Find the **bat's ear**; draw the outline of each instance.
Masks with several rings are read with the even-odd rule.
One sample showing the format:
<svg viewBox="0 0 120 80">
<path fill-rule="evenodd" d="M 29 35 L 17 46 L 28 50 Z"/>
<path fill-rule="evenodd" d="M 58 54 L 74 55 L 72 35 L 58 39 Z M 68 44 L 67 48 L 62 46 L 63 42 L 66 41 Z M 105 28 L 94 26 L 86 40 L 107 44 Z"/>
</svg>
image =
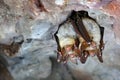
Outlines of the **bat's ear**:
<svg viewBox="0 0 120 80">
<path fill-rule="evenodd" d="M 102 52 L 98 52 L 100 53 L 97 53 L 97 57 L 100 62 L 103 63 Z"/>
</svg>

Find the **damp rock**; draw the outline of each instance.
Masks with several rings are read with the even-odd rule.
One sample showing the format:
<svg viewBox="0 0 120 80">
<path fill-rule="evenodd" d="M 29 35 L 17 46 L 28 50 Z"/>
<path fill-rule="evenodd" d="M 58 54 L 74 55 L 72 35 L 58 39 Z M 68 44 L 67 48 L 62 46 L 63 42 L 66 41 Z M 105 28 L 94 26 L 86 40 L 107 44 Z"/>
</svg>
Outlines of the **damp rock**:
<svg viewBox="0 0 120 80">
<path fill-rule="evenodd" d="M 119 42 L 120 44 L 119 20 L 120 16 L 118 15 L 120 14 L 119 5 L 120 1 L 118 0 L 102 0 L 103 1 L 101 4 L 101 0 L 65 0 L 61 0 L 60 4 L 58 0 L 40 0 L 42 4 L 43 5 L 45 10 L 40 11 L 42 7 L 36 7 L 38 6 L 34 2 L 35 0 L 0 0 L 0 44 L 8 45 L 6 46 L 10 49 L 11 49 L 15 48 L 17 50 L 17 54 L 14 56 L 5 56 L 8 63 L 8 67 L 7 65 L 8 70 L 11 75 L 16 80 L 70 80 L 120 80 L 120 70 L 119 53 L 120 47 Z M 105 48 L 103 52 L 103 58 L 104 62 L 100 64 L 96 57 L 89 57 L 86 63 L 84 64 L 78 63 L 78 65 L 68 62 L 65 66 L 60 63 L 55 62 L 56 60 L 57 54 L 56 49 L 57 51 L 57 45 L 54 39 L 53 35 L 56 31 L 60 23 L 61 24 L 70 15 L 71 11 L 71 10 L 80 11 L 80 10 L 84 10 L 88 11 L 89 15 L 97 21 L 101 26 L 105 28 L 105 33 L 104 38 Z M 17 43 L 21 42 L 22 38 L 25 41 L 19 47 L 19 51 L 15 47 L 7 46 L 9 45 L 14 41 L 15 41 L 14 45 Z M 0 49 L 2 49 L 0 53 L 0 54 L 4 52 L 5 48 L 2 46 Z M 56 58 L 51 60 L 50 56 L 51 56 Z M 62 1 L 65 1 L 64 5 L 60 5 L 64 2 Z M 22 37 L 18 35 L 22 35 L 24 37 Z M 0 72 L 1 74 L 1 69 Z"/>
</svg>

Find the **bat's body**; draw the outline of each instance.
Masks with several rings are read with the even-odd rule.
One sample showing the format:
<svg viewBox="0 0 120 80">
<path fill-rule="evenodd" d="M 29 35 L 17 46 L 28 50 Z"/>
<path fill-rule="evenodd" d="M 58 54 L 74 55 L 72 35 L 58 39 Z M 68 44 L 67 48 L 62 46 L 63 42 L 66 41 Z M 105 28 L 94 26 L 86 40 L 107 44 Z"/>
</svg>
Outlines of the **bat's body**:
<svg viewBox="0 0 120 80">
<path fill-rule="evenodd" d="M 59 29 L 57 36 L 59 37 L 60 43 L 60 47 L 62 48 L 67 45 L 70 45 L 75 43 L 74 38 L 76 38 L 76 34 L 70 22 L 66 22 L 68 23 L 65 23 L 62 25 L 61 26 Z"/>
<path fill-rule="evenodd" d="M 102 44 L 101 41 L 103 42 L 103 36 L 102 34 L 101 36 L 101 31 L 104 32 L 104 28 L 102 26 L 102 30 L 101 28 L 94 20 L 87 18 L 83 18 L 82 21 L 88 33 L 92 39 L 92 40 L 91 44 L 87 47 L 86 48 L 85 50 L 88 51 L 90 55 L 93 55 L 91 56 L 97 55 L 99 60 L 101 61 L 99 62 L 103 62 L 102 55 L 101 47 L 99 46 L 103 46 L 103 43 Z"/>
<path fill-rule="evenodd" d="M 98 45 L 100 45 L 100 41 L 101 37 L 100 33 L 100 29 L 97 23 L 94 21 L 88 18 L 83 18 L 82 21 L 83 22 L 85 27 L 88 32 L 88 33 L 94 42 Z"/>
<path fill-rule="evenodd" d="M 59 27 L 59 29 L 55 35 L 57 36 L 58 40 L 56 39 L 58 43 L 60 48 L 58 49 L 59 55 L 58 54 L 59 59 L 57 60 L 67 61 L 65 60 L 69 59 L 69 57 L 76 56 L 77 55 L 76 50 L 77 52 L 77 46 L 76 48 L 74 47 L 78 45 L 76 44 L 77 36 L 77 35 L 74 30 L 72 24 L 68 21 L 64 23 Z"/>
<path fill-rule="evenodd" d="M 102 49 L 104 46 L 103 42 L 104 28 L 99 26 L 98 24 L 95 20 L 90 17 L 89 16 L 87 12 L 85 11 L 72 11 L 71 15 L 68 18 L 64 23 L 60 25 L 58 30 L 55 35 L 56 40 L 58 45 L 58 55 L 59 55 L 64 59 L 60 59 L 60 61 L 65 61 L 69 58 L 76 57 L 79 57 L 81 62 L 84 63 L 85 63 L 88 56 L 90 55 L 95 56 L 93 55 L 97 55 L 98 58 L 100 62 L 103 62 L 102 55 Z M 72 54 L 72 57 L 71 56 Z"/>
</svg>

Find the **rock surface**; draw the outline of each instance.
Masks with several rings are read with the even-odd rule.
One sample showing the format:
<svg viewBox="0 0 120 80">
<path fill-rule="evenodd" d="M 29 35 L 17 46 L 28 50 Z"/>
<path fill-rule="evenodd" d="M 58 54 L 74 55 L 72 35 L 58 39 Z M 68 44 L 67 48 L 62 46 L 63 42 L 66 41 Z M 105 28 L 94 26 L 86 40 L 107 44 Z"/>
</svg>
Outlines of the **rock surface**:
<svg viewBox="0 0 120 80">
<path fill-rule="evenodd" d="M 8 66 L 9 71 L 15 80 L 120 80 L 120 60 L 119 62 L 120 56 L 120 47 L 119 24 L 120 13 L 119 9 L 120 5 L 119 6 L 120 1 L 118 0 L 103 0 L 100 2 L 101 0 L 59 0 L 61 1 L 59 4 L 58 0 L 4 0 L 0 0 L 0 43 L 9 45 L 14 41 L 18 42 L 21 41 L 21 38 L 15 39 L 13 38 L 21 35 L 24 37 L 24 41 L 19 50 L 14 56 L 6 56 L 5 58 L 8 62 Z M 90 16 L 94 18 L 99 24 L 105 28 L 104 43 L 105 41 L 105 48 L 103 52 L 103 56 L 104 62 L 100 64 L 96 57 L 89 57 L 89 58 L 85 64 L 78 63 L 78 65 L 68 62 L 68 64 L 64 65 L 56 62 L 56 47 L 57 45 L 54 39 L 53 35 L 56 30 L 57 30 L 58 26 L 61 22 L 63 22 L 73 9 L 77 11 L 80 10 L 84 10 L 88 11 Z M 0 51 L 0 55 L 5 53 Z M 37 5 L 36 2 L 41 2 Z M 2 61 L 0 58 L 0 62 Z"/>
</svg>

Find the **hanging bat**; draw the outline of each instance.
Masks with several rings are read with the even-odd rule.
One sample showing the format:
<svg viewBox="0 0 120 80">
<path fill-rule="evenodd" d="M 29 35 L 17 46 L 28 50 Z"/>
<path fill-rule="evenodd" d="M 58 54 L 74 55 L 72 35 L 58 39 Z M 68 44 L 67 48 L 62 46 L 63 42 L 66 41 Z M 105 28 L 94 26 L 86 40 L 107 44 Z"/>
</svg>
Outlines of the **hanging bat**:
<svg viewBox="0 0 120 80">
<path fill-rule="evenodd" d="M 79 47 L 79 42 L 77 41 L 79 41 L 75 32 L 71 23 L 69 22 L 71 21 L 66 21 L 62 23 L 59 27 L 57 31 L 54 36 L 55 36 L 56 41 L 58 45 L 58 62 L 62 62 L 66 63 L 68 60 L 69 59 L 73 60 L 71 59 L 77 57 L 77 52 L 79 52 L 78 45 Z"/>
<path fill-rule="evenodd" d="M 84 26 L 88 33 L 90 37 L 91 39 L 92 37 L 92 40 L 89 45 L 85 50 L 89 51 L 88 52 L 87 55 L 89 52 L 89 55 L 93 55 L 91 56 L 97 55 L 98 58 L 100 62 L 103 62 L 102 55 L 102 50 L 104 46 L 103 40 L 104 28 L 105 27 L 102 27 L 92 18 L 88 15 L 88 12 L 84 11 L 79 11 L 78 14 L 82 21 L 84 25 Z"/>
<path fill-rule="evenodd" d="M 58 60 L 62 62 L 62 61 L 66 62 L 68 59 L 69 58 L 79 58 L 82 63 L 85 63 L 87 59 L 88 56 L 90 55 L 95 56 L 93 55 L 97 55 L 98 58 L 100 62 L 103 62 L 102 56 L 102 52 L 104 45 L 103 41 L 104 29 L 105 28 L 101 27 L 100 26 L 94 19 L 89 16 L 87 11 L 72 11 L 71 15 L 67 18 L 67 20 L 62 23 L 59 27 L 58 30 L 55 35 L 56 41 L 58 45 Z M 69 56 L 72 55 L 72 57 Z"/>
</svg>

